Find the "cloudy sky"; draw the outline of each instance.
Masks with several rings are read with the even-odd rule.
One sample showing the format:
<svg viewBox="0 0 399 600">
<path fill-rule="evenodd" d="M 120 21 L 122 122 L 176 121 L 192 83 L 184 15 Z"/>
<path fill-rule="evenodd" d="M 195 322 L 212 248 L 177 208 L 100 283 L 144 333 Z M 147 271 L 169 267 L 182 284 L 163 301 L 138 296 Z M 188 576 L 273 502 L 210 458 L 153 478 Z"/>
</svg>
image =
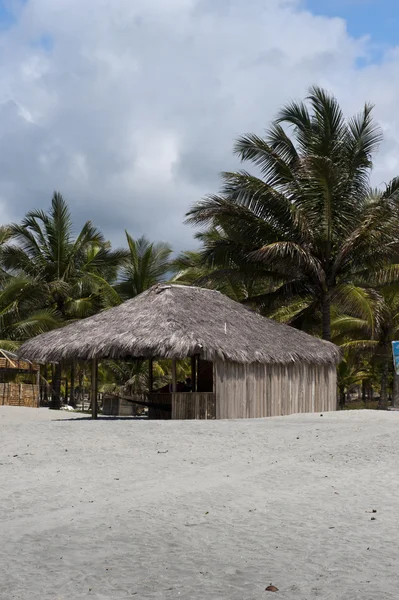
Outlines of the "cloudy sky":
<svg viewBox="0 0 399 600">
<path fill-rule="evenodd" d="M 231 150 L 235 137 L 250 130 L 261 134 L 282 104 L 291 99 L 303 97 L 311 84 L 321 84 L 336 94 L 348 114 L 358 111 L 366 100 L 376 103 L 375 113 L 386 134 L 376 164 L 372 183 L 379 185 L 399 173 L 399 8 L 394 0 L 0 0 L 0 217 L 2 222 L 19 220 L 29 208 L 48 208 L 53 190 L 60 190 L 70 203 L 77 224 L 90 217 L 117 246 L 123 243 L 123 231 L 171 242 L 176 250 L 192 246 L 192 229 L 183 225 L 184 215 L 194 201 L 219 188 L 218 172 L 236 167 Z"/>
</svg>

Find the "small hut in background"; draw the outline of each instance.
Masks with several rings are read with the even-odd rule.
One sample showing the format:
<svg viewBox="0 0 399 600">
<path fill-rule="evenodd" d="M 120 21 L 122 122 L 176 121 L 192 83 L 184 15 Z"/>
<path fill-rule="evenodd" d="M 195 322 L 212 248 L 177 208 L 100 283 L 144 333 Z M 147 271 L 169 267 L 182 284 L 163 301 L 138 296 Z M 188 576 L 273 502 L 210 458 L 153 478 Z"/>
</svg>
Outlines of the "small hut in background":
<svg viewBox="0 0 399 600">
<path fill-rule="evenodd" d="M 150 360 L 150 387 L 147 400 L 151 416 L 178 419 L 226 419 L 288 415 L 294 413 L 337 410 L 336 366 L 340 359 L 339 349 L 334 345 L 288 326 L 263 317 L 216 291 L 202 288 L 159 284 L 129 301 L 89 318 L 39 336 L 25 343 L 20 352 L 32 360 L 43 363 L 82 360 L 92 361 L 94 395 L 96 390 L 96 364 L 100 358 Z M 170 390 L 161 394 L 154 392 L 152 382 L 152 361 L 158 358 L 171 359 L 173 376 Z M 176 360 L 191 357 L 192 373 L 192 391 L 178 391 L 176 379 Z"/>
<path fill-rule="evenodd" d="M 27 360 L 19 359 L 17 355 L 0 349 L 0 405 L 20 406 L 31 407 L 39 407 L 40 399 L 39 379 L 40 375 L 40 368 L 38 364 L 34 364 Z"/>
</svg>

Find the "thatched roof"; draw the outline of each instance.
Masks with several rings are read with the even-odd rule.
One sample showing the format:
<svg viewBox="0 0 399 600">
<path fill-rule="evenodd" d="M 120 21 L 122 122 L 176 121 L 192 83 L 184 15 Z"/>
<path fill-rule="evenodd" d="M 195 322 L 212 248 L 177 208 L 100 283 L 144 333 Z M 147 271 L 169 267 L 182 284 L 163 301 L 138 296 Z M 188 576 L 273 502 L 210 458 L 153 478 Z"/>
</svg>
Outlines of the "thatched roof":
<svg viewBox="0 0 399 600">
<path fill-rule="evenodd" d="M 149 357 L 181 359 L 198 354 L 205 360 L 221 359 L 227 361 L 243 363 L 291 363 L 295 361 L 305 361 L 311 363 L 337 363 L 340 358 L 339 350 L 335 345 L 313 337 L 293 328 L 263 317 L 216 291 L 195 287 L 159 284 L 121 305 L 67 326 L 38 336 L 24 344 L 20 349 L 20 354 L 38 362 L 53 362 L 75 359 Z"/>
</svg>

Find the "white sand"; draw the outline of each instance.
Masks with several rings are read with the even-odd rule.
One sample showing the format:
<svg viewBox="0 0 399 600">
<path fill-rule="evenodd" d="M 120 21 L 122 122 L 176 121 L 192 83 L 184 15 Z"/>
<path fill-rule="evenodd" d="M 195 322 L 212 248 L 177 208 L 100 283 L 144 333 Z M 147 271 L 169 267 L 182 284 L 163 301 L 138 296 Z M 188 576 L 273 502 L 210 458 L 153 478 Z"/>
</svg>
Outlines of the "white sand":
<svg viewBox="0 0 399 600">
<path fill-rule="evenodd" d="M 296 416 L 261 420 L 157 422 L 102 419 L 96 422 L 59 411 L 0 407 L 0 598 L 4 600 L 154 599 L 252 600 L 277 598 L 293 600 L 399 600 L 399 413 L 365 411 Z M 271 583 L 280 589 L 274 596 L 264 589 Z"/>
</svg>

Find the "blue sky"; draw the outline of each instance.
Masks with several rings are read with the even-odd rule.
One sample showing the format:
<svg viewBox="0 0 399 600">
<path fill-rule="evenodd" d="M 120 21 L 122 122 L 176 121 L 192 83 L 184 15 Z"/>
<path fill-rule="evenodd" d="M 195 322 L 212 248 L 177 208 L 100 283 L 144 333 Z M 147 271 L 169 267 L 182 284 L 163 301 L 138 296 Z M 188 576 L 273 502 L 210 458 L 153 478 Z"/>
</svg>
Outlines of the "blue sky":
<svg viewBox="0 0 399 600">
<path fill-rule="evenodd" d="M 365 35 L 369 35 L 375 43 L 383 47 L 399 45 L 399 5 L 398 0 L 305 0 L 305 5 L 312 13 L 323 15 L 330 17 L 339 16 L 346 20 L 349 34 L 355 37 L 360 37 Z"/>
<path fill-rule="evenodd" d="M 23 4 L 28 0 L 0 0 L 0 27 L 4 29 L 14 24 L 15 23 L 18 6 Z"/>
</svg>

